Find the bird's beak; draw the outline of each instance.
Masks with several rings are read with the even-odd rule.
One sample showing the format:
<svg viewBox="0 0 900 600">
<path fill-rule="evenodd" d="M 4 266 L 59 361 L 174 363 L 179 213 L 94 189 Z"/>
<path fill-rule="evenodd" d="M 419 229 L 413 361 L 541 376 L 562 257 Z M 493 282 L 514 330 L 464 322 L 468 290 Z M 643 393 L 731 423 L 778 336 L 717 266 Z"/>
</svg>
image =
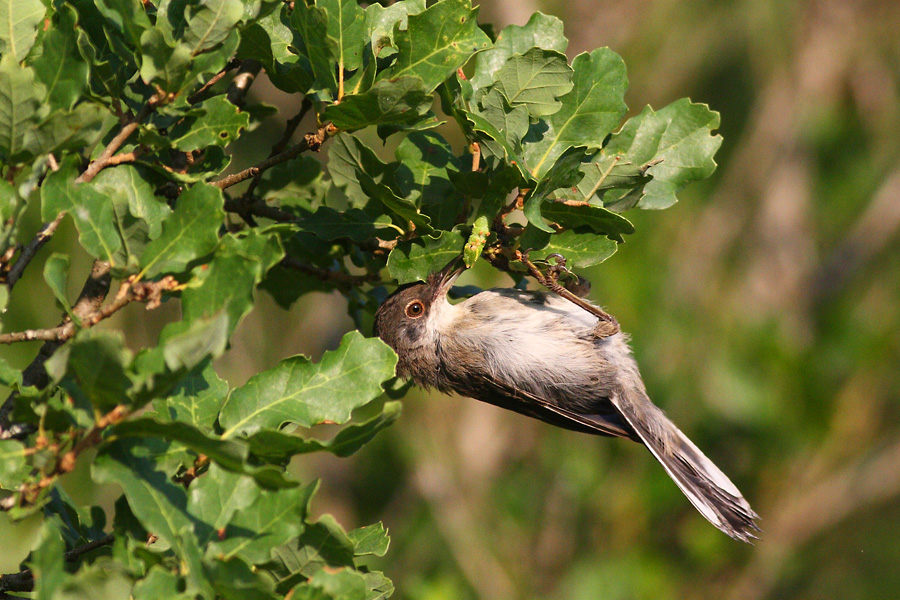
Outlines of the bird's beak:
<svg viewBox="0 0 900 600">
<path fill-rule="evenodd" d="M 442 269 L 432 275 L 429 279 L 433 278 L 436 287 L 435 292 L 435 297 L 446 296 L 456 280 L 467 268 L 463 262 L 461 256 L 458 256 Z"/>
</svg>

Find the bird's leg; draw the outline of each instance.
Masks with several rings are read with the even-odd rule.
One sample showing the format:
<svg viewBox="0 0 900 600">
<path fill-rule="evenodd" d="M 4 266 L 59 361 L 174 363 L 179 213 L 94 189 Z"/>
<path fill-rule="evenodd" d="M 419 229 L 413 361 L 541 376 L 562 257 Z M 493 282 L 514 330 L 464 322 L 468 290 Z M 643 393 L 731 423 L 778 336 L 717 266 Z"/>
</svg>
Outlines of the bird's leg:
<svg viewBox="0 0 900 600">
<path fill-rule="evenodd" d="M 594 333 L 599 338 L 609 337 L 621 331 L 619 325 L 615 318 L 598 307 L 591 304 L 580 298 L 558 283 L 558 277 L 561 272 L 572 274 L 565 266 L 565 258 L 561 255 L 556 255 L 556 265 L 550 267 L 546 276 L 529 260 L 527 251 L 523 253 L 517 249 L 516 253 L 517 258 L 525 264 L 531 275 L 537 279 L 543 286 L 587 311 L 597 317 L 599 321 Z"/>
</svg>

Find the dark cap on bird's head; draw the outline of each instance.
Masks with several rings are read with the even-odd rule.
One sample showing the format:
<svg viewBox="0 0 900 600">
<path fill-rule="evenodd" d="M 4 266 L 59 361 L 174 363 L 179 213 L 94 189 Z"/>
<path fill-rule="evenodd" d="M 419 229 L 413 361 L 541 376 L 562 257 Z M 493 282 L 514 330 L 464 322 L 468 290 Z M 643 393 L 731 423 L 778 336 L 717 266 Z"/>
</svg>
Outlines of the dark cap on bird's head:
<svg viewBox="0 0 900 600">
<path fill-rule="evenodd" d="M 446 302 L 446 296 L 455 281 L 466 268 L 458 256 L 441 270 L 429 275 L 425 282 L 417 282 L 400 287 L 382 303 L 375 315 L 374 333 L 395 350 L 401 357 L 397 373 L 408 377 L 410 365 L 408 357 L 415 356 L 416 350 L 431 341 L 427 324 L 436 306 Z"/>
</svg>

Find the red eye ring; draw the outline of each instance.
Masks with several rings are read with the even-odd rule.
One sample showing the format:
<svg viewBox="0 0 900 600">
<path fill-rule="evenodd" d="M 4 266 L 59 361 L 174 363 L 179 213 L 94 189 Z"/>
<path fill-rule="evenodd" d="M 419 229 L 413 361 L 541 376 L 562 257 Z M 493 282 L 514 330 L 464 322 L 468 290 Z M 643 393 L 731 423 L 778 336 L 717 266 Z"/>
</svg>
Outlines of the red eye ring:
<svg viewBox="0 0 900 600">
<path fill-rule="evenodd" d="M 405 314 L 410 318 L 415 319 L 419 318 L 424 315 L 425 311 L 425 307 L 422 301 L 417 299 L 412 301 L 406 306 L 405 310 Z"/>
</svg>

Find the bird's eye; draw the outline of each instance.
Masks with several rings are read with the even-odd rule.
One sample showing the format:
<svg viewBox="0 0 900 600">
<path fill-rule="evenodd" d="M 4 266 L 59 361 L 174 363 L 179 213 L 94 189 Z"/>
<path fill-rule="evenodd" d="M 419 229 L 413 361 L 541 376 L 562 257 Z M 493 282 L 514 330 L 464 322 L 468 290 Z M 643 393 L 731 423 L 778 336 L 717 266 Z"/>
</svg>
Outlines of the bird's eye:
<svg viewBox="0 0 900 600">
<path fill-rule="evenodd" d="M 425 307 L 422 301 L 418 300 L 414 300 L 407 305 L 405 311 L 406 315 L 411 318 L 415 319 L 421 317 L 425 312 Z"/>
</svg>

